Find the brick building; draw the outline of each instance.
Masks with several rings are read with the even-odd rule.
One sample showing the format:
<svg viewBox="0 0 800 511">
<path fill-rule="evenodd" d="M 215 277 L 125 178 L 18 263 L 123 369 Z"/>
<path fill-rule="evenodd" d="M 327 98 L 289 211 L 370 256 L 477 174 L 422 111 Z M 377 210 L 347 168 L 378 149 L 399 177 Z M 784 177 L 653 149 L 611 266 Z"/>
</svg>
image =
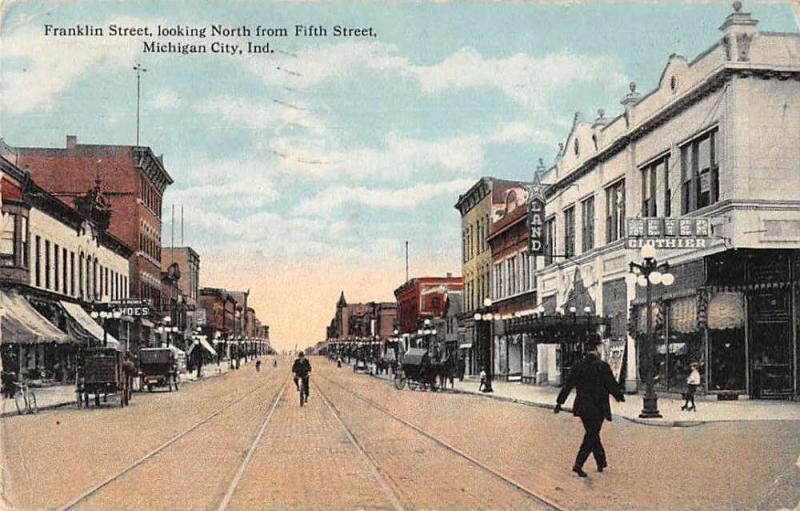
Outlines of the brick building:
<svg viewBox="0 0 800 511">
<path fill-rule="evenodd" d="M 464 286 L 462 277 L 454 277 L 449 274 L 445 277 L 424 277 L 412 278 L 394 291 L 397 302 L 398 317 L 397 321 L 399 333 L 404 337 L 406 348 L 410 345 L 415 346 L 419 337 L 418 331 L 423 328 L 425 320 L 431 320 L 444 317 L 446 301 L 449 292 L 462 292 Z"/>
<path fill-rule="evenodd" d="M 486 298 L 491 298 L 493 277 L 491 255 L 488 238 L 491 225 L 497 218 L 498 213 L 502 212 L 506 195 L 512 189 L 522 195 L 525 183 L 491 177 L 482 177 L 464 193 L 460 195 L 455 207 L 461 215 L 462 263 L 462 273 L 464 280 L 463 311 L 459 320 L 459 327 L 464 333 L 461 357 L 475 360 L 478 354 L 473 345 L 477 343 L 475 325 L 473 318 L 475 311 L 481 308 Z"/>
<path fill-rule="evenodd" d="M 167 301 L 162 303 L 162 309 L 166 314 L 170 314 L 175 317 L 171 324 L 178 326 L 184 338 L 191 336 L 198 326 L 196 314 L 198 308 L 199 292 L 199 279 L 200 257 L 198 253 L 190 247 L 163 247 L 161 251 L 162 293 Z M 173 282 L 170 278 L 170 270 L 173 277 L 176 273 L 180 277 Z M 169 297 L 165 296 L 169 292 Z"/>
<path fill-rule="evenodd" d="M 534 273 L 535 269 L 535 258 L 530 257 L 528 250 L 528 231 L 526 197 L 517 189 L 510 189 L 505 192 L 501 214 L 491 226 L 488 238 L 491 255 L 493 282 L 491 295 L 494 312 L 501 321 L 496 322 L 493 334 L 493 375 L 504 379 L 529 378 L 535 377 L 535 366 L 536 358 L 535 345 L 529 342 L 525 334 L 506 332 L 504 320 L 532 311 L 536 306 Z"/>
<path fill-rule="evenodd" d="M 139 146 L 78 144 L 76 136 L 67 136 L 65 148 L 5 147 L 4 151 L 15 155 L 17 165 L 29 171 L 37 183 L 72 208 L 74 198 L 92 187 L 96 178 L 100 179 L 112 212 L 108 231 L 135 252 L 131 260 L 130 293 L 132 297 L 149 299 L 156 303 L 160 301 L 161 261 L 162 196 L 167 186 L 174 182 L 163 165 L 163 158 L 154 154 L 150 147 Z"/>
</svg>

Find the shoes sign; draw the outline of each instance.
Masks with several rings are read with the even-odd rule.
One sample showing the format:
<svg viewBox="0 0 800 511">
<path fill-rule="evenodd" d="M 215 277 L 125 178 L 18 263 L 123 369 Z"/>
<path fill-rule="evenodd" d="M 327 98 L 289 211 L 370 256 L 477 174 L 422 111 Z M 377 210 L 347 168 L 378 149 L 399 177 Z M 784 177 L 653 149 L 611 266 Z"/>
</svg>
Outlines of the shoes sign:
<svg viewBox="0 0 800 511">
<path fill-rule="evenodd" d="M 626 218 L 627 237 L 626 248 L 637 249 L 649 243 L 658 249 L 679 249 L 704 248 L 708 246 L 711 230 L 710 219 L 705 217 L 677 218 L 651 217 L 653 218 Z"/>
<path fill-rule="evenodd" d="M 110 309 L 114 312 L 120 312 L 123 316 L 138 317 L 149 316 L 152 311 L 152 304 L 150 300 L 144 299 L 126 299 L 124 300 L 115 300 L 110 303 Z"/>
</svg>

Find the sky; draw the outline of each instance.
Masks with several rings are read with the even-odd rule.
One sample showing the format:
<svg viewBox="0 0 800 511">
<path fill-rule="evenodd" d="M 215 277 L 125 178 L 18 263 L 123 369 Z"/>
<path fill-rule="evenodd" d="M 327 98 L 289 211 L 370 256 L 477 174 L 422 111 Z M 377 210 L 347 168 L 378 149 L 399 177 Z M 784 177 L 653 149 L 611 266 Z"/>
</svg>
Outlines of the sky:
<svg viewBox="0 0 800 511">
<path fill-rule="evenodd" d="M 593 120 L 601 107 L 611 117 L 621 113 L 620 101 L 632 80 L 644 94 L 654 87 L 672 52 L 692 59 L 720 39 L 718 28 L 732 10 L 729 2 L 689 3 L 388 2 L 104 1 L 26 1 L 3 1 L 0 14 L 0 136 L 11 146 L 64 147 L 66 134 L 76 135 L 80 144 L 136 144 L 136 63 L 147 69 L 141 78 L 141 143 L 164 155 L 165 166 L 175 181 L 164 196 L 162 241 L 171 242 L 172 205 L 176 205 L 175 242 L 180 245 L 181 208 L 183 212 L 183 242 L 201 254 L 200 285 L 250 290 L 252 306 L 269 326 L 273 345 L 280 349 L 309 345 L 323 339 L 341 290 L 349 301 L 394 301 L 393 291 L 405 280 L 404 242 L 409 241 L 410 276 L 460 274 L 460 216 L 453 204 L 480 176 L 530 180 L 539 157 L 550 166 L 577 113 Z M 145 41 L 197 44 L 270 44 L 271 54 L 205 54 L 143 53 Z M 752 12 L 762 31 L 798 32 L 798 17 L 787 2 L 745 2 L 743 11 Z M 206 37 L 110 36 L 111 24 L 127 27 L 206 27 Z M 63 28 L 89 25 L 105 29 L 102 37 L 45 36 L 45 24 Z M 211 25 L 251 28 L 250 37 L 211 37 Z M 371 28 L 376 37 L 334 37 L 333 26 Z M 295 37 L 295 25 L 326 27 L 326 37 Z M 256 26 L 289 29 L 289 37 L 255 36 Z"/>
</svg>

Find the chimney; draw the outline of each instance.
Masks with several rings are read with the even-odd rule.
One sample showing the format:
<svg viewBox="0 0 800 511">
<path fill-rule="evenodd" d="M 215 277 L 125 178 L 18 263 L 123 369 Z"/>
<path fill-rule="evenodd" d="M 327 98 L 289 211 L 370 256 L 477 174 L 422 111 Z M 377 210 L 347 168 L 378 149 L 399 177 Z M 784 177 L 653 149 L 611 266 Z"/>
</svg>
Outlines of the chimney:
<svg viewBox="0 0 800 511">
<path fill-rule="evenodd" d="M 452 273 L 451 272 L 447 272 L 446 275 L 447 278 L 451 278 L 452 277 Z"/>
<path fill-rule="evenodd" d="M 77 144 L 77 136 L 73 135 L 67 135 L 66 138 L 66 149 L 70 149 L 74 148 Z"/>
</svg>

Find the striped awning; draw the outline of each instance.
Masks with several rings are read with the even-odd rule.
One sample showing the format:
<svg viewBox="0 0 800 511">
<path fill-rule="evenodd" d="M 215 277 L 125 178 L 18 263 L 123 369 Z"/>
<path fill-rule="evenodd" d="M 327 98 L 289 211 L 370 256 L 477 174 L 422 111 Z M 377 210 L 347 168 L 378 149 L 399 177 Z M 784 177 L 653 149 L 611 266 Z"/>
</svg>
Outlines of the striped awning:
<svg viewBox="0 0 800 511">
<path fill-rule="evenodd" d="M 2 338 L 0 342 L 7 344 L 31 344 L 45 342 L 67 343 L 70 339 L 67 335 L 53 325 L 35 309 L 30 304 L 23 296 L 14 291 L 0 291 L 0 306 L 3 310 L 3 314 L 0 320 L 2 324 Z"/>
<path fill-rule="evenodd" d="M 70 331 L 75 337 L 94 344 L 103 345 L 104 339 L 107 347 L 121 350 L 121 345 L 115 337 L 106 331 L 78 304 L 64 301 L 59 301 L 60 304 L 69 317 L 68 326 Z"/>
</svg>

